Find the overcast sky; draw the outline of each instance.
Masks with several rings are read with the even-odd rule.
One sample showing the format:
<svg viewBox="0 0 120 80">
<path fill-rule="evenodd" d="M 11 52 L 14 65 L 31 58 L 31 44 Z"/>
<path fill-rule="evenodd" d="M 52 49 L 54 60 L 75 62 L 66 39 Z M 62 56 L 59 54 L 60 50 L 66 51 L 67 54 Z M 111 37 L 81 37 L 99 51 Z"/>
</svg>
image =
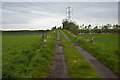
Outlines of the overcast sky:
<svg viewBox="0 0 120 80">
<path fill-rule="evenodd" d="M 62 20 L 66 18 L 67 18 L 66 13 L 66 9 L 69 5 L 72 8 L 71 11 L 73 13 L 72 18 L 72 20 L 76 22 L 79 25 L 83 24 L 87 25 L 90 24 L 93 26 L 98 25 L 102 25 L 110 23 L 111 24 L 117 24 L 118 22 L 118 3 L 116 2 L 3 2 L 2 5 L 2 25 L 3 23 L 2 29 L 5 30 L 23 30 L 23 29 L 27 30 L 46 29 L 51 29 L 51 27 L 57 26 L 61 26 L 62 24 Z"/>
</svg>

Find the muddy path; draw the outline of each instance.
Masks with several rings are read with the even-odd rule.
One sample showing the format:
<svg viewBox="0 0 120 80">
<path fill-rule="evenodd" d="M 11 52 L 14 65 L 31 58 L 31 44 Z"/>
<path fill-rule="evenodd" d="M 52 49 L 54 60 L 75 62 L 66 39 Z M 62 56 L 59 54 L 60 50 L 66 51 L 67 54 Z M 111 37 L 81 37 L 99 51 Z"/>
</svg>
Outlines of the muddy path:
<svg viewBox="0 0 120 80">
<path fill-rule="evenodd" d="M 104 65 L 94 57 L 91 55 L 77 44 L 72 41 L 65 35 L 63 31 L 62 32 L 63 34 L 66 38 L 68 40 L 75 46 L 73 47 L 76 47 L 80 54 L 84 57 L 86 61 L 89 61 L 87 62 L 91 64 L 92 67 L 93 65 L 93 67 L 98 74 L 99 74 L 101 78 L 118 78 L 117 74 L 116 76 L 115 73 L 113 71 Z"/>
<path fill-rule="evenodd" d="M 55 54 L 53 59 L 52 70 L 50 77 L 51 78 L 69 78 L 69 76 L 67 70 L 66 64 L 65 61 L 64 54 L 61 42 L 59 35 L 59 30 L 58 33 L 57 41 Z"/>
</svg>

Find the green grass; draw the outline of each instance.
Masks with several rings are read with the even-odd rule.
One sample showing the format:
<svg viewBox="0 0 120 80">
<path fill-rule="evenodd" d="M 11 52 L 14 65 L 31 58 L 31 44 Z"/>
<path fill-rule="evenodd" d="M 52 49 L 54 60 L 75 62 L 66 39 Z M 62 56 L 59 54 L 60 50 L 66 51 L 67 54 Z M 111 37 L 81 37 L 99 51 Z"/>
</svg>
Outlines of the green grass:
<svg viewBox="0 0 120 80">
<path fill-rule="evenodd" d="M 113 54 L 115 50 L 118 50 L 118 35 L 114 34 L 81 34 L 77 36 L 83 39 L 89 39 L 89 41 L 92 37 L 93 35 L 95 38 L 95 40 L 94 45 L 95 45 L 101 48 L 101 49 L 106 51 L 112 54 L 112 52 Z"/>
<path fill-rule="evenodd" d="M 76 48 L 64 37 L 61 31 L 59 31 L 60 33 L 60 38 L 62 43 L 63 51 L 64 49 L 65 58 L 67 66 L 67 69 L 69 74 L 71 78 L 99 78 L 98 74 L 94 71 L 93 67 L 81 56 L 83 55 L 80 55 L 80 54 Z"/>
<path fill-rule="evenodd" d="M 41 42 L 41 35 L 26 35 L 18 36 L 14 36 L 6 35 L 8 36 L 3 35 L 3 39 L 2 46 L 3 50 L 2 55 L 3 53 L 2 57 L 3 65 L 2 64 L 3 70 L 2 77 L 5 78 L 44 78 L 50 75 L 49 74 L 49 73 L 51 70 L 50 64 L 52 63 L 52 57 L 54 54 L 54 53 L 56 46 L 57 33 L 55 32 L 53 35 L 51 32 L 46 35 L 49 37 L 44 44 L 44 46 Z"/>
<path fill-rule="evenodd" d="M 120 72 L 118 70 L 118 64 L 120 64 L 118 60 L 118 56 L 120 56 L 120 52 L 118 50 L 118 35 L 106 34 L 93 34 L 95 35 L 87 34 L 80 34 L 75 37 L 76 36 L 73 36 L 66 31 L 64 30 L 65 33 L 70 39 L 78 44 L 87 51 L 94 56 L 105 65 L 112 69 L 113 71 L 119 75 L 120 75 Z M 90 40 L 92 37 L 93 35 L 95 38 L 95 42 L 94 44 L 90 44 L 92 43 L 85 41 L 88 39 Z"/>
</svg>

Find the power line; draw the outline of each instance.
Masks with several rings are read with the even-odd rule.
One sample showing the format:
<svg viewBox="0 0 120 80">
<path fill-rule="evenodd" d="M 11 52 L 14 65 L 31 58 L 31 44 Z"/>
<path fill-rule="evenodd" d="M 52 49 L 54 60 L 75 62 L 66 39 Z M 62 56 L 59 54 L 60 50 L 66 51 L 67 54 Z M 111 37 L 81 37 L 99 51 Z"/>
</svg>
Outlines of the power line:
<svg viewBox="0 0 120 80">
<path fill-rule="evenodd" d="M 18 13 L 26 13 L 25 15 L 22 15 L 26 17 L 34 17 L 37 16 L 37 15 L 41 17 L 40 14 L 37 13 L 27 12 L 27 10 L 30 11 L 28 9 L 33 9 L 34 10 L 40 11 L 39 7 L 43 8 L 43 9 L 48 9 L 49 11 L 53 12 L 53 15 L 55 12 L 61 12 L 61 13 L 64 13 L 65 11 L 61 9 L 60 9 L 61 7 L 59 6 L 60 8 L 58 10 L 57 7 L 56 8 L 54 7 L 53 8 L 45 4 L 43 4 L 41 5 L 41 4 L 38 6 L 36 4 L 38 4 L 38 3 L 35 4 L 35 3 L 31 3 L 34 4 L 33 7 L 38 7 L 38 8 L 36 8 L 34 9 L 34 8 L 27 7 L 27 8 L 24 6 L 23 5 L 18 5 L 13 3 L 13 2 L 12 5 L 15 5 L 15 6 L 21 7 L 21 8 L 23 7 L 26 8 L 26 10 L 12 9 L 11 8 L 5 8 L 4 6 L 3 9 L 10 10 L 10 11 L 13 11 Z M 61 18 L 60 16 L 55 16 L 58 17 L 62 19 L 63 17 Z M 32 15 L 34 14 L 35 16 Z M 53 5 L 51 5 L 52 7 Z M 53 11 L 54 11 L 54 12 Z M 18 14 L 17 14 L 18 15 Z"/>
<path fill-rule="evenodd" d="M 49 10 L 51 12 L 55 11 L 53 12 L 59 12 L 63 13 L 64 11 L 62 9 L 58 8 L 58 5 L 57 7 L 53 6 L 52 7 L 47 5 L 48 4 L 40 3 L 33 3 L 33 5 L 37 5 L 35 4 L 40 5 L 38 7 Z"/>
<path fill-rule="evenodd" d="M 64 12 L 58 9 L 55 8 L 52 8 L 44 4 L 41 5 L 41 3 L 39 4 L 39 3 L 32 3 L 33 7 L 38 7 L 38 9 L 36 8 L 32 10 L 36 10 L 39 11 L 39 7 L 44 9 L 47 9 L 48 11 L 53 12 L 54 11 L 54 12 L 61 12 L 61 13 L 64 13 Z M 3 9 L 11 10 L 11 11 L 20 12 L 20 13 L 34 14 L 40 16 L 39 14 L 35 14 L 36 13 L 26 12 L 27 10 L 26 11 L 22 11 L 22 10 L 16 10 L 16 9 L 5 8 L 3 7 Z M 16 5 L 16 4 L 12 3 L 12 5 L 19 6 L 19 7 L 24 7 L 25 9 L 26 7 L 20 5 Z M 28 9 L 31 9 L 31 8 L 28 8 Z M 57 17 L 60 17 L 60 16 L 57 16 Z M 39 6 L 37 6 L 39 4 Z M 30 3 L 31 4 L 31 3 Z M 37 5 L 36 4 L 37 4 Z"/>
</svg>

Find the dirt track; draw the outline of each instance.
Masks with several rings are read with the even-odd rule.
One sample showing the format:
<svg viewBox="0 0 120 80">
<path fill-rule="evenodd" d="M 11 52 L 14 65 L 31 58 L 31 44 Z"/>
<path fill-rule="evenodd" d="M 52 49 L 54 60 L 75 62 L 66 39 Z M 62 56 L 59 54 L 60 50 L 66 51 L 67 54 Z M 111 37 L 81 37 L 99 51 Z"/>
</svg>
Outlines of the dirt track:
<svg viewBox="0 0 120 80">
<path fill-rule="evenodd" d="M 98 74 L 99 74 L 101 78 L 118 78 L 117 74 L 116 76 L 115 74 L 112 70 L 105 66 L 94 57 L 91 55 L 86 51 L 78 45 L 72 41 L 65 35 L 63 31 L 62 32 L 63 34 L 66 38 L 67 39 L 75 46 L 73 47 L 76 47 L 79 52 L 85 59 L 86 61 L 87 59 L 88 63 L 90 63 Z"/>
<path fill-rule="evenodd" d="M 59 35 L 59 30 L 58 32 L 57 43 L 56 48 L 55 55 L 53 59 L 52 70 L 50 77 L 51 78 L 69 78 L 69 76 L 67 70 L 65 61 L 64 54 L 62 47 L 61 41 Z"/>
</svg>

